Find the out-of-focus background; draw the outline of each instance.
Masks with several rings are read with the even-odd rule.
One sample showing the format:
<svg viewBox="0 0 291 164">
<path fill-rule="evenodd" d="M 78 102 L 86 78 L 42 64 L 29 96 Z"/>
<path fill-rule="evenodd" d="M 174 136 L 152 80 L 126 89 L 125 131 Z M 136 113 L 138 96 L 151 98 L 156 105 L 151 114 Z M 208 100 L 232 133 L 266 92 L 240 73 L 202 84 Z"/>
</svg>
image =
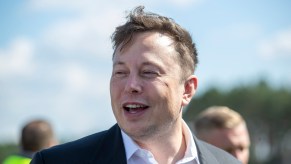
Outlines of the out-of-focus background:
<svg viewBox="0 0 291 164">
<path fill-rule="evenodd" d="M 283 162 L 281 153 L 291 149 L 290 136 L 290 116 L 291 61 L 291 1 L 285 0 L 270 1 L 260 0 L 229 1 L 225 0 L 212 1 L 208 0 L 131 0 L 121 1 L 113 0 L 109 1 L 101 0 L 22 0 L 7 1 L 1 0 L 0 5 L 0 152 L 0 160 L 7 154 L 15 150 L 21 128 L 24 123 L 35 118 L 44 118 L 50 121 L 54 127 L 58 138 L 64 143 L 108 128 L 114 124 L 115 120 L 111 110 L 109 90 L 109 81 L 111 73 L 111 57 L 113 52 L 110 37 L 116 26 L 124 22 L 126 13 L 138 5 L 144 5 L 146 9 L 170 17 L 190 31 L 196 44 L 199 55 L 199 62 L 196 74 L 199 79 L 199 85 L 196 97 L 197 101 L 191 104 L 191 111 L 200 111 L 206 106 L 215 104 L 228 105 L 236 109 L 246 117 L 253 126 L 249 128 L 262 135 L 253 135 L 253 139 L 260 142 L 259 147 L 252 147 L 253 153 L 251 163 L 267 163 L 275 160 Z M 267 142 L 276 140 L 287 140 L 281 143 L 286 145 L 282 151 L 276 143 L 274 147 Z M 193 117 L 188 107 L 186 120 L 190 122 Z M 236 99 L 230 100 L 233 92 L 236 93 Z M 255 104 L 252 99 L 260 99 Z M 268 128 L 269 125 L 277 125 L 273 128 Z M 266 151 L 259 154 L 254 151 Z M 283 126 L 283 130 L 275 131 Z M 212 101 L 206 98 L 213 97 Z M 281 113 L 277 115 L 278 108 Z M 279 119 L 284 116 L 284 120 Z"/>
</svg>

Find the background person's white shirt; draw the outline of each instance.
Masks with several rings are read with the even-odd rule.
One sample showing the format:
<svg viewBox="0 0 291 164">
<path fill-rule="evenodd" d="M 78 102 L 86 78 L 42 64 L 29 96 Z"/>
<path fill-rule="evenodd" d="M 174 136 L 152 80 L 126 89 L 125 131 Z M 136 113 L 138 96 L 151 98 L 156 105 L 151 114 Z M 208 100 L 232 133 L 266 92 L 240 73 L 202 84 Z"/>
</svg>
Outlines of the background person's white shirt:
<svg viewBox="0 0 291 164">
<path fill-rule="evenodd" d="M 150 151 L 143 149 L 136 144 L 126 133 L 121 130 L 123 140 L 125 148 L 127 163 L 128 164 L 158 164 L 153 155 Z M 198 158 L 197 150 L 196 145 L 193 138 L 192 133 L 187 124 L 183 121 L 182 127 L 183 132 L 186 142 L 186 146 L 187 146 L 184 157 L 180 160 L 175 163 L 177 164 L 200 164 Z"/>
</svg>

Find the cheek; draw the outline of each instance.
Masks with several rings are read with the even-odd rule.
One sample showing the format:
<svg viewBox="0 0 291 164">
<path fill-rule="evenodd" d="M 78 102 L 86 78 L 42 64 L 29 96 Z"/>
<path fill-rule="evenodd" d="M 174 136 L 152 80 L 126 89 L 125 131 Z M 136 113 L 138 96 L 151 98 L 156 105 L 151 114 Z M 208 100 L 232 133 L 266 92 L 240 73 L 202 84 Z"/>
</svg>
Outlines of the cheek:
<svg viewBox="0 0 291 164">
<path fill-rule="evenodd" d="M 168 103 L 172 104 L 173 108 L 178 108 L 180 109 L 182 105 L 183 99 L 183 87 L 181 85 L 177 84 L 173 84 L 169 86 L 168 91 L 168 97 L 170 102 Z"/>
<path fill-rule="evenodd" d="M 248 150 L 247 148 L 243 150 L 243 154 L 245 158 L 248 158 L 249 156 L 249 148 Z"/>
<path fill-rule="evenodd" d="M 112 79 L 110 81 L 110 90 L 111 94 L 114 94 L 122 88 L 122 84 L 120 80 Z"/>
<path fill-rule="evenodd" d="M 176 116 L 180 111 L 182 100 L 182 95 L 180 89 L 177 88 L 177 85 L 174 85 L 174 83 L 168 83 L 164 82 L 156 89 L 160 92 L 159 93 L 161 99 L 160 101 L 164 107 L 164 108 L 169 110 L 170 115 L 174 115 Z"/>
<path fill-rule="evenodd" d="M 112 81 L 111 79 L 110 84 L 110 94 L 112 107 L 114 107 L 114 105 L 118 103 L 118 99 L 120 94 L 121 94 L 120 87 L 118 83 L 119 82 Z"/>
</svg>

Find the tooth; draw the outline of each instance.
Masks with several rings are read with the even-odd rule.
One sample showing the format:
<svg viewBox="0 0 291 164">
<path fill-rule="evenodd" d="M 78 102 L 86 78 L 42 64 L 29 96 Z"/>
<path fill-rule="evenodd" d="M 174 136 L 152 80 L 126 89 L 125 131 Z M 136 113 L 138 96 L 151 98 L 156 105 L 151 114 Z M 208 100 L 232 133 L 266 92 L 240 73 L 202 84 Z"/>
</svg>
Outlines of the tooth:
<svg viewBox="0 0 291 164">
<path fill-rule="evenodd" d="M 131 108 L 138 108 L 142 107 L 142 105 L 132 104 L 128 104 L 130 105 L 126 105 L 126 107 Z"/>
</svg>

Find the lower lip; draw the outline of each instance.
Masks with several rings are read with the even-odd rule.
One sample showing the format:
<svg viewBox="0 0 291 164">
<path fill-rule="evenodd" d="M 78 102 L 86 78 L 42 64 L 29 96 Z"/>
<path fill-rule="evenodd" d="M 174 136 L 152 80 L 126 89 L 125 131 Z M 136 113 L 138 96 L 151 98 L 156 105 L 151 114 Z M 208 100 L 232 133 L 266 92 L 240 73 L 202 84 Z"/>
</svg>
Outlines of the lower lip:
<svg viewBox="0 0 291 164">
<path fill-rule="evenodd" d="M 131 120 L 140 119 L 140 117 L 142 117 L 147 110 L 147 108 L 145 109 L 138 109 L 133 112 L 128 111 L 124 109 L 124 113 L 127 118 Z"/>
</svg>

